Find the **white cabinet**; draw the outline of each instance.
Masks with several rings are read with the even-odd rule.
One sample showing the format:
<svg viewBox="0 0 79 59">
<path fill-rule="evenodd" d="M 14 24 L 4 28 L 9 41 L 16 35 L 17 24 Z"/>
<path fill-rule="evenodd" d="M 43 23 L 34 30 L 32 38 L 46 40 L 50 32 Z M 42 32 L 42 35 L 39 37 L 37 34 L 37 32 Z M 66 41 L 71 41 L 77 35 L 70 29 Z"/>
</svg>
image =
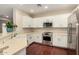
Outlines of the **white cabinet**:
<svg viewBox="0 0 79 59">
<path fill-rule="evenodd" d="M 28 45 L 32 43 L 33 42 L 34 42 L 33 34 L 29 33 L 27 35 L 27 43 Z"/>
<path fill-rule="evenodd" d="M 67 35 L 58 35 L 58 33 L 54 33 L 53 36 L 53 44 L 54 46 L 63 47 L 67 48 Z"/>
<path fill-rule="evenodd" d="M 23 28 L 31 27 L 33 22 L 32 23 L 32 18 L 28 16 L 23 16 L 22 22 Z"/>
<path fill-rule="evenodd" d="M 33 19 L 33 27 L 35 28 L 39 28 L 43 27 L 43 23 L 41 18 L 37 18 Z"/>
<path fill-rule="evenodd" d="M 53 24 L 53 19 L 55 18 L 52 17 L 42 17 L 38 18 L 34 18 L 33 21 L 33 27 L 38 28 L 42 28 L 43 27 L 43 23 L 48 22 L 52 22 Z"/>
<path fill-rule="evenodd" d="M 32 43 L 33 42 L 37 42 L 42 43 L 42 35 L 40 34 L 34 33 L 30 33 L 26 35 L 28 36 L 27 37 L 28 45 Z"/>
<path fill-rule="evenodd" d="M 32 19 L 31 17 L 27 16 L 23 16 L 23 28 L 31 28 L 29 27 L 35 28 L 39 28 L 43 27 L 43 23 L 41 18 L 36 18 Z"/>
<path fill-rule="evenodd" d="M 36 42 L 42 43 L 42 35 L 39 33 L 33 35 L 35 43 Z"/>
<path fill-rule="evenodd" d="M 53 23 L 53 27 L 67 27 L 67 20 L 61 19 L 54 19 Z"/>
<path fill-rule="evenodd" d="M 60 15 L 54 16 L 53 25 L 53 27 L 67 27 L 67 21 L 68 15 L 64 14 L 66 15 L 62 14 L 64 15 Z"/>
<path fill-rule="evenodd" d="M 67 27 L 67 23 L 68 25 L 67 21 L 69 14 L 63 14 L 61 15 L 51 16 L 45 17 L 33 18 L 32 18 L 29 16 L 23 16 L 23 20 L 22 18 L 23 22 L 23 27 L 31 27 L 38 28 L 43 27 L 43 23 L 46 22 L 52 22 L 53 24 L 52 28 L 53 27 Z"/>
</svg>

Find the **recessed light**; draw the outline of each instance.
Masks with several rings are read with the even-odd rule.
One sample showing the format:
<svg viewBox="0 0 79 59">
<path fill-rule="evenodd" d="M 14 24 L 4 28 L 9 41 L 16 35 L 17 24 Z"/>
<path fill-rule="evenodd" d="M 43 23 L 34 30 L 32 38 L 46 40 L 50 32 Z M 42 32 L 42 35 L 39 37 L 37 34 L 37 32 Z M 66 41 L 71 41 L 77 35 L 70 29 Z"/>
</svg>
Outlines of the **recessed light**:
<svg viewBox="0 0 79 59">
<path fill-rule="evenodd" d="M 46 9 L 49 7 L 47 6 L 43 7 Z"/>
<path fill-rule="evenodd" d="M 32 9 L 29 11 L 33 13 L 35 11 Z"/>
</svg>

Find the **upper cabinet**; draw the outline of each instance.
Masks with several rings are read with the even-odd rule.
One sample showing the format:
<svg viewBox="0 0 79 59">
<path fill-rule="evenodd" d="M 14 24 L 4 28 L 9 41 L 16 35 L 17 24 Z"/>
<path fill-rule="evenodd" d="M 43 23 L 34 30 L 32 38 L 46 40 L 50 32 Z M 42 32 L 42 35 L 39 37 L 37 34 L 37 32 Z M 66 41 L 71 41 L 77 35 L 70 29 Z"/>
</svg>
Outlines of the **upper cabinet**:
<svg viewBox="0 0 79 59">
<path fill-rule="evenodd" d="M 34 18 L 33 21 L 33 27 L 38 28 L 43 28 L 44 26 L 43 27 L 44 23 L 48 22 L 46 23 L 50 23 L 49 22 L 53 24 L 53 18 L 47 17 L 41 17 L 39 18 Z M 52 27 L 53 27 L 53 26 L 52 25 Z"/>
<path fill-rule="evenodd" d="M 28 16 L 23 16 L 22 20 L 24 20 L 22 22 L 23 28 L 27 28 L 32 27 L 32 22 L 33 24 L 32 19 L 32 18 Z"/>
<path fill-rule="evenodd" d="M 42 28 L 43 27 L 43 23 L 41 18 L 35 18 L 33 19 L 33 23 L 32 27 L 37 28 Z"/>
<path fill-rule="evenodd" d="M 54 20 L 53 23 L 53 27 L 67 27 L 67 20 L 62 19 L 64 20 L 60 19 L 57 19 L 59 20 Z"/>
<path fill-rule="evenodd" d="M 34 18 L 34 19 L 28 16 L 23 16 L 23 28 L 39 28 L 43 27 L 43 23 L 41 18 Z"/>
<path fill-rule="evenodd" d="M 44 23 L 52 23 L 52 27 L 50 28 L 55 27 L 59 27 L 57 28 L 61 27 L 59 28 L 64 27 L 62 28 L 67 27 L 67 23 L 68 25 L 67 20 L 69 14 L 60 14 L 62 15 L 51 16 L 45 17 L 33 18 L 32 18 L 28 16 L 23 16 L 23 28 L 31 28 L 29 27 L 36 28 L 43 28 L 44 26 L 43 27 Z"/>
<path fill-rule="evenodd" d="M 70 14 L 65 14 L 61 15 L 53 16 L 55 17 L 53 21 L 53 27 L 67 27 L 67 20 L 69 19 L 67 19 L 69 15 Z"/>
</svg>

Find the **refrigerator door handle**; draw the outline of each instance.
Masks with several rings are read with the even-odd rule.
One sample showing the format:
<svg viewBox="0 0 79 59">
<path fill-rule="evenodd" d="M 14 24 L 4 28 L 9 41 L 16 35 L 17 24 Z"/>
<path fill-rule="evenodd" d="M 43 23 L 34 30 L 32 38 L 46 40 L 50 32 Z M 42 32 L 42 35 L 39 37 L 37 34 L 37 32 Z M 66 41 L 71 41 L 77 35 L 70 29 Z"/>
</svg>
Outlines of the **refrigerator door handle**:
<svg viewBox="0 0 79 59">
<path fill-rule="evenodd" d="M 72 43 L 72 24 L 70 22 L 68 25 L 68 42 L 69 44 Z"/>
<path fill-rule="evenodd" d="M 79 55 L 79 36 L 78 38 L 79 32 L 79 23 L 77 23 L 76 26 L 76 44 L 77 42 L 76 47 L 76 54 Z"/>
</svg>

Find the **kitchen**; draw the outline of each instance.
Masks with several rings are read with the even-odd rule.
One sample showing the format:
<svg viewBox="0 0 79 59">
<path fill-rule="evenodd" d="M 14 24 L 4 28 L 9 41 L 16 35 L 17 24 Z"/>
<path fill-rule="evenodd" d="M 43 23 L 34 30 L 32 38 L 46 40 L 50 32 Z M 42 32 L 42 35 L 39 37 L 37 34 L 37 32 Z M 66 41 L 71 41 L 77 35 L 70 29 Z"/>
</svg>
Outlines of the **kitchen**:
<svg viewBox="0 0 79 59">
<path fill-rule="evenodd" d="M 70 48 L 70 49 L 76 49 L 76 45 L 73 45 L 74 42 L 71 42 L 71 46 L 68 45 L 68 19 L 70 17 L 70 15 L 72 15 L 75 10 L 78 9 L 78 7 L 75 8 L 75 6 L 72 8 L 72 10 L 67 10 L 67 11 L 60 11 L 60 12 L 55 13 L 53 12 L 54 14 L 50 15 L 49 14 L 46 14 L 44 16 L 42 16 L 43 14 L 38 14 L 38 15 L 34 16 L 36 14 L 32 15 L 32 17 L 30 16 L 26 13 L 24 11 L 22 11 L 19 8 L 15 8 L 13 9 L 13 23 L 16 24 L 18 27 L 16 29 L 17 36 L 16 37 L 19 36 L 17 39 L 19 39 L 19 37 L 21 37 L 22 36 L 22 39 L 23 39 L 23 37 L 25 37 L 25 39 L 24 40 L 25 40 L 25 42 L 27 42 L 27 43 L 25 43 L 26 46 L 29 46 L 29 44 L 31 44 L 33 42 L 43 43 L 43 44 L 51 45 L 52 46 L 62 47 L 62 48 Z M 48 40 L 44 38 L 47 38 L 51 40 Z M 64 8 L 65 7 L 65 5 L 62 8 Z M 28 51 L 24 52 L 24 54 Z M 20 54 L 23 53 L 22 51 Z M 40 8 L 38 4 L 38 7 Z M 70 8 L 69 6 L 68 8 Z M 21 34 L 21 36 L 19 36 Z M 24 36 L 22 36 L 23 34 Z M 13 39 L 10 39 L 13 40 Z M 76 42 L 75 43 L 76 44 Z M 57 5 L 58 6 L 58 5 Z M 71 5 L 72 6 L 72 5 Z M 61 9 L 60 9 L 61 10 Z M 62 9 L 63 10 L 63 9 Z M 50 12 L 51 13 L 51 12 Z M 48 15 L 49 15 L 49 16 Z M 4 31 L 3 31 L 4 32 Z M 23 42 L 24 42 L 24 41 Z M 24 46 L 25 47 L 25 46 Z M 7 52 L 8 53 L 8 52 Z"/>
</svg>

